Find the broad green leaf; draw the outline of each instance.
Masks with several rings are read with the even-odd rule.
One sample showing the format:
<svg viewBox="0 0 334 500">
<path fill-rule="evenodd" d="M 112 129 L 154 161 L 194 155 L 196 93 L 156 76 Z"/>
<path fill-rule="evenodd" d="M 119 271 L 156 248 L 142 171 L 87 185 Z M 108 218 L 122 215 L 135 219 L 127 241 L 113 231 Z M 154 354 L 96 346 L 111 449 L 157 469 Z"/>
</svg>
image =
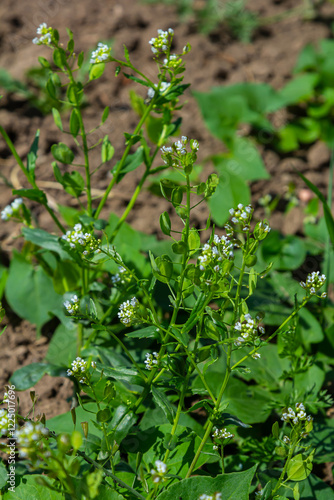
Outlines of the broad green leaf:
<svg viewBox="0 0 334 500">
<path fill-rule="evenodd" d="M 208 203 L 214 221 L 219 226 L 223 226 L 229 217 L 229 209 L 235 207 L 240 203 L 247 205 L 250 201 L 250 191 L 248 186 L 245 182 L 243 178 L 236 175 L 230 172 L 225 172 L 224 174 L 220 174 L 220 180 L 215 192 L 209 200 Z"/>
<path fill-rule="evenodd" d="M 118 183 L 123 178 L 125 174 L 132 171 L 136 169 L 143 163 L 144 157 L 144 148 L 140 145 L 137 150 L 134 154 L 128 155 L 125 161 L 118 174 L 117 181 Z M 120 164 L 121 160 L 116 163 L 116 164 L 114 168 L 113 168 L 111 172 L 115 175 L 118 169 Z"/>
<path fill-rule="evenodd" d="M 60 142 L 60 143 L 52 145 L 51 150 L 52 154 L 55 159 L 56 160 L 64 164 L 70 164 L 73 162 L 74 158 L 74 154 L 69 147 L 65 144 Z"/>
<path fill-rule="evenodd" d="M 283 106 L 287 106 L 301 102 L 299 101 L 310 99 L 313 95 L 314 89 L 319 79 L 319 75 L 312 73 L 308 73 L 297 76 L 286 84 L 283 88 L 278 91 L 278 93 L 282 100 Z"/>
<path fill-rule="evenodd" d="M 321 342 L 324 338 L 324 333 L 322 328 L 320 324 L 314 315 L 307 309 L 303 308 L 298 313 L 300 318 L 299 325 L 300 332 L 304 343 L 308 348 L 311 343 L 317 343 Z"/>
<path fill-rule="evenodd" d="M 55 235 L 49 233 L 41 229 L 37 228 L 32 228 L 24 226 L 22 228 L 22 233 L 26 241 L 29 241 L 40 247 L 50 250 L 56 253 L 63 259 L 69 259 L 70 257 L 68 253 L 64 250 L 59 243 L 59 237 Z"/>
<path fill-rule="evenodd" d="M 10 379 L 11 384 L 15 384 L 15 389 L 19 391 L 23 391 L 28 389 L 34 386 L 46 373 L 50 375 L 57 376 L 66 376 L 66 371 L 64 368 L 53 365 L 46 363 L 32 363 L 19 369 L 14 372 Z"/>
<path fill-rule="evenodd" d="M 313 465 L 312 460 L 312 456 L 310 455 L 306 457 L 302 454 L 298 454 L 292 458 L 288 465 L 287 470 L 287 475 L 289 480 L 294 481 L 301 481 L 307 478 L 312 471 Z"/>
<path fill-rule="evenodd" d="M 150 326 L 128 333 L 126 333 L 126 336 L 132 338 L 156 338 L 157 334 L 156 330 L 157 330 L 155 326 Z"/>
<path fill-rule="evenodd" d="M 78 334 L 76 325 L 72 323 L 72 325 L 66 326 L 61 324 L 57 327 L 52 336 L 45 359 L 50 363 L 55 364 L 61 364 L 65 366 L 70 367 L 72 361 L 75 359 L 77 350 L 77 336 Z"/>
<path fill-rule="evenodd" d="M 81 194 L 85 187 L 85 182 L 83 178 L 79 172 L 75 171 L 71 172 L 66 172 L 63 177 L 62 180 L 62 184 L 64 187 L 65 191 L 72 195 L 77 197 Z"/>
<path fill-rule="evenodd" d="M 143 379 L 139 376 L 137 371 L 133 369 L 120 367 L 114 368 L 105 366 L 97 362 L 97 368 L 96 368 L 98 372 L 103 372 L 105 376 L 113 378 L 117 380 L 124 381 L 137 385 L 144 385 Z"/>
<path fill-rule="evenodd" d="M 51 487 L 56 488 L 58 483 L 58 480 L 52 480 L 48 479 L 45 475 L 37 474 L 30 474 L 22 477 L 20 482 L 15 488 L 14 492 L 10 491 L 6 492 L 3 496 L 4 500 L 35 500 L 39 499 L 48 500 L 63 500 L 64 496 L 62 493 L 52 490 L 43 485 L 38 484 L 37 480 L 46 481 L 49 483 Z"/>
<path fill-rule="evenodd" d="M 226 176 L 230 174 L 234 176 L 242 177 L 246 181 L 252 181 L 260 179 L 268 179 L 269 175 L 266 169 L 262 159 L 256 147 L 250 139 L 236 136 L 229 144 L 229 152 L 213 156 L 212 159 L 219 176 Z"/>
<path fill-rule="evenodd" d="M 59 316 L 65 317 L 62 297 L 55 292 L 53 288 L 52 279 L 45 274 L 44 270 L 40 267 L 35 268 L 15 251 L 10 266 L 9 273 L 6 285 L 6 298 L 11 308 L 22 318 L 29 320 L 32 324 L 36 324 L 38 331 L 55 313 Z"/>
<path fill-rule="evenodd" d="M 187 500 L 197 500 L 202 494 L 210 495 L 219 492 L 224 500 L 249 500 L 249 491 L 257 466 L 252 467 L 252 468 L 242 472 L 218 475 L 216 478 L 199 476 L 186 479 L 172 485 L 164 492 L 158 495 L 157 499 L 162 500 L 174 500 L 178 499 Z"/>
<path fill-rule="evenodd" d="M 43 205 L 47 205 L 47 200 L 46 196 L 44 192 L 38 189 L 15 189 L 11 192 L 15 195 L 19 195 L 18 196 L 27 198 L 33 201 L 35 201 Z"/>
<path fill-rule="evenodd" d="M 62 69 L 64 66 L 66 62 L 66 54 L 63 48 L 57 48 L 53 50 L 53 60 L 56 66 L 57 66 Z"/>
<path fill-rule="evenodd" d="M 105 122 L 107 119 L 108 118 L 110 109 L 109 106 L 106 106 L 103 112 L 101 119 L 101 124 L 105 123 Z"/>
<path fill-rule="evenodd" d="M 173 263 L 169 256 L 167 255 L 163 255 L 160 257 L 159 255 L 155 260 L 156 267 L 154 270 L 152 267 L 152 271 L 155 277 L 160 281 L 164 283 L 169 283 L 173 273 Z"/>
</svg>

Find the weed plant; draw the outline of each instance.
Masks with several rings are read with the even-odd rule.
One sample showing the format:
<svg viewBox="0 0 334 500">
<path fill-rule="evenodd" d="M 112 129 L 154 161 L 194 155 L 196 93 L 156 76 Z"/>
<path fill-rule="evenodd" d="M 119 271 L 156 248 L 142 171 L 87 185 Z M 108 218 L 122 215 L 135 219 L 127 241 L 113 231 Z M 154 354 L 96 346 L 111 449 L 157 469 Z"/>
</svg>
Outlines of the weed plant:
<svg viewBox="0 0 334 500">
<path fill-rule="evenodd" d="M 252 205 L 240 203 L 229 210 L 230 220 L 219 232 L 208 220 L 205 228 L 198 230 L 192 226 L 192 209 L 214 195 L 219 180 L 214 173 L 204 182 L 194 183 L 193 174 L 199 144 L 196 138 L 178 137 L 181 122 L 172 118 L 187 84 L 182 83 L 183 59 L 191 47 L 187 44 L 179 55 L 170 53 L 174 32 L 161 30 L 149 41 L 158 72 L 154 82 L 132 64 L 126 46 L 123 59 L 115 59 L 108 45 L 100 43 L 92 54 L 88 80 L 83 80 L 79 70 L 85 60 L 85 53 L 75 54 L 72 31 L 65 49 L 56 30 L 42 23 L 33 42 L 51 48 L 52 62 L 40 57 L 39 62 L 49 73 L 45 90 L 55 100 L 60 87 L 64 92 L 63 102 L 72 109 L 69 117 L 61 116 L 57 108 L 52 109 L 56 126 L 71 137 L 80 153 L 77 158 L 70 147 L 61 142 L 52 146 L 54 178 L 77 203 L 77 210 L 64 205 L 55 213 L 35 176 L 39 131 L 24 164 L 2 126 L 0 131 L 31 187 L 12 191 L 17 198 L 2 211 L 2 220 L 12 219 L 22 223 L 23 251 L 13 254 L 6 283 L 6 299 L 14 311 L 37 325 L 38 330 L 54 315 L 60 322 L 52 337 L 45 363 L 34 363 L 15 371 L 4 396 L 0 422 L 3 450 L 14 440 L 14 449 L 7 464 L 1 463 L 0 483 L 6 499 L 23 498 L 120 499 L 203 500 L 233 499 L 334 498 L 331 490 L 312 472 L 313 464 L 332 459 L 332 425 L 324 416 L 331 399 L 322 388 L 331 371 L 330 352 L 314 361 L 311 345 L 322 339 L 327 350 L 323 325 L 330 340 L 330 307 L 321 308 L 320 301 L 326 301 L 325 276 L 316 269 L 300 282 L 294 281 L 292 304 L 282 283 L 267 282 L 272 265 L 268 260 L 272 242 L 264 253 L 261 249 L 271 235 L 268 220 L 254 221 Z M 99 78 L 108 63 L 116 63 L 116 76 L 121 72 L 147 90 L 147 98 L 131 95 L 140 119 L 134 131 L 125 133 L 125 152 L 112 168 L 112 178 L 100 200 L 92 196 L 94 173 L 113 160 L 114 149 L 107 135 L 90 148 L 82 110 L 86 88 Z M 183 230 L 173 229 L 168 212 L 160 214 L 161 231 L 168 239 L 160 241 L 135 231 L 125 222 L 148 176 L 169 169 L 177 173 L 176 180 L 160 179 L 160 190 L 180 219 Z M 31 388 L 45 374 L 70 377 L 74 388 L 72 411 L 51 419 L 35 415 L 36 394 L 31 391 L 32 409 L 26 416 L 12 410 L 17 391 Z M 146 167 L 122 217 L 99 218 L 113 187 L 141 165 Z M 29 207 L 37 204 L 47 211 L 59 233 L 40 230 Z M 90 151 L 101 148 L 101 164 L 91 165 Z M 307 306 L 328 319 L 316 324 Z M 104 109 L 99 127 L 108 119 L 108 108 Z M 159 154 L 163 160 L 159 166 L 153 166 Z M 7 485 L 7 473 L 17 478 Z M 293 257 L 282 253 L 283 262 Z"/>
</svg>

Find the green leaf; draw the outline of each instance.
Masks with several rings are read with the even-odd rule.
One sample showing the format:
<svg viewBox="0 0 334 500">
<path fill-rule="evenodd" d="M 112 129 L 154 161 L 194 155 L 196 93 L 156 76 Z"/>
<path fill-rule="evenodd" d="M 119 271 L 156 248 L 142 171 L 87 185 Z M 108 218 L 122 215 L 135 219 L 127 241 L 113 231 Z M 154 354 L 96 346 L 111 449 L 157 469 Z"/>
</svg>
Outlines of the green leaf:
<svg viewBox="0 0 334 500">
<path fill-rule="evenodd" d="M 221 493 L 223 500 L 249 500 L 249 489 L 257 467 L 257 465 L 243 472 L 219 475 L 214 478 L 211 477 L 197 476 L 182 480 L 175 484 L 173 484 L 165 491 L 158 495 L 157 500 L 174 500 L 178 499 L 187 500 L 191 500 L 198 499 L 202 494 L 212 495 L 217 492 Z"/>
<path fill-rule="evenodd" d="M 323 205 L 325 219 L 328 232 L 329 235 L 333 246 L 334 246 L 334 220 L 329 207 L 328 206 L 327 202 L 324 196 L 315 185 L 299 172 L 297 171 L 298 175 L 302 178 L 309 188 L 315 193 L 322 203 Z"/>
<path fill-rule="evenodd" d="M 134 338 L 156 338 L 157 336 L 156 327 L 154 326 L 149 326 L 144 328 L 143 328 L 126 334 L 127 337 Z"/>
<path fill-rule="evenodd" d="M 225 176 L 227 179 L 229 174 L 240 177 L 247 181 L 252 181 L 262 179 L 268 179 L 269 175 L 266 169 L 261 156 L 253 143 L 250 139 L 236 136 L 228 145 L 230 152 L 218 155 L 214 155 L 212 159 L 219 176 Z"/>
<path fill-rule="evenodd" d="M 77 109 L 74 108 L 71 113 L 69 125 L 70 131 L 73 137 L 75 137 L 78 135 L 80 128 L 80 124 L 79 120 L 78 113 Z"/>
<path fill-rule="evenodd" d="M 54 252 L 58 254 L 62 259 L 70 259 L 69 253 L 65 252 L 59 242 L 59 237 L 55 235 L 49 233 L 41 229 L 22 226 L 22 233 L 26 241 L 30 241 L 36 245 Z"/>
<path fill-rule="evenodd" d="M 105 122 L 107 119 L 108 118 L 110 109 L 109 106 L 106 106 L 103 112 L 101 119 L 101 124 L 105 123 Z"/>
<path fill-rule="evenodd" d="M 85 182 L 83 178 L 79 172 L 75 171 L 71 172 L 66 172 L 62 178 L 62 184 L 64 187 L 65 191 L 73 196 L 78 197 L 80 196 L 85 187 Z"/>
<path fill-rule="evenodd" d="M 79 53 L 77 61 L 78 68 L 82 68 L 81 67 L 84 61 L 84 51 L 83 51 Z"/>
<path fill-rule="evenodd" d="M 55 376 L 66 376 L 66 371 L 64 368 L 53 365 L 46 363 L 32 363 L 19 369 L 14 372 L 10 379 L 11 384 L 15 385 L 15 389 L 19 391 L 23 391 L 28 389 L 34 386 L 46 373 Z"/>
<path fill-rule="evenodd" d="M 171 424 L 173 424 L 174 419 L 175 415 L 175 410 L 173 406 L 168 399 L 165 394 L 161 391 L 152 386 L 152 392 L 153 398 L 155 402 L 163 411 L 166 417 Z"/>
<path fill-rule="evenodd" d="M 300 75 L 296 77 L 287 83 L 283 88 L 278 91 L 278 93 L 282 100 L 283 106 L 287 106 L 298 103 L 303 100 L 309 100 L 313 95 L 314 89 L 319 80 L 319 75 L 314 73 L 305 73 L 307 74 Z"/>
<path fill-rule="evenodd" d="M 111 160 L 113 156 L 115 151 L 109 140 L 108 135 L 106 135 L 103 140 L 101 148 L 101 157 L 102 163 L 106 163 L 106 162 Z"/>
<path fill-rule="evenodd" d="M 89 74 L 89 81 L 91 81 L 100 78 L 104 72 L 105 68 L 105 63 L 102 62 L 102 63 L 93 64 L 91 67 Z"/>
<path fill-rule="evenodd" d="M 103 372 L 105 376 L 113 378 L 117 380 L 124 381 L 134 384 L 139 385 L 144 385 L 143 379 L 139 376 L 137 371 L 133 369 L 129 368 L 117 367 L 116 368 L 110 367 L 97 363 L 97 371 Z"/>
<path fill-rule="evenodd" d="M 40 131 L 38 129 L 37 131 L 34 140 L 32 144 L 29 152 L 27 156 L 27 170 L 32 180 L 35 180 L 35 173 L 34 173 L 36 165 L 38 147 Z"/>
<path fill-rule="evenodd" d="M 121 181 L 125 174 L 136 169 L 143 163 L 144 157 L 144 149 L 141 145 L 134 154 L 130 155 L 128 155 L 118 175 L 117 182 L 117 183 Z M 119 160 L 114 167 L 111 172 L 115 175 L 120 163 L 120 161 Z"/>
<path fill-rule="evenodd" d="M 53 106 L 52 111 L 54 122 L 59 129 L 63 132 L 63 126 L 61 118 L 59 111 L 55 108 Z"/>
<path fill-rule="evenodd" d="M 304 308 L 299 311 L 298 315 L 299 315 L 300 319 L 299 326 L 301 335 L 305 345 L 308 349 L 311 343 L 317 343 L 321 342 L 324 338 L 324 333 L 320 323 L 312 313 L 308 309 Z"/>
<path fill-rule="evenodd" d="M 298 454 L 292 458 L 288 465 L 287 470 L 287 475 L 289 480 L 294 481 L 301 481 L 307 478 L 312 471 L 313 465 L 312 461 L 313 453 L 306 457 L 302 454 Z"/>
<path fill-rule="evenodd" d="M 44 475 L 38 474 L 29 474 L 22 477 L 19 483 L 15 488 L 15 492 L 7 491 L 4 495 L 4 500 L 34 500 L 38 499 L 49 500 L 63 500 L 64 498 L 63 493 L 49 489 L 47 486 L 37 483 L 38 479 L 49 483 L 51 487 L 56 488 L 58 484 L 58 480 L 51 480 Z"/>
<path fill-rule="evenodd" d="M 152 268 L 153 275 L 160 281 L 163 283 L 169 283 L 173 273 L 173 263 L 169 256 L 167 255 L 161 255 L 163 256 L 158 256 L 155 260 L 156 267 L 154 269 Z"/>
<path fill-rule="evenodd" d="M 18 196 L 27 198 L 33 201 L 35 201 L 43 205 L 47 205 L 47 201 L 46 196 L 44 192 L 38 189 L 15 189 L 11 192 L 15 195 L 19 195 Z"/>
<path fill-rule="evenodd" d="M 61 324 L 57 327 L 52 336 L 45 359 L 50 363 L 54 364 L 58 364 L 60 363 L 65 366 L 69 367 L 76 356 L 77 348 L 77 326 L 71 322 L 68 326 Z"/>
<path fill-rule="evenodd" d="M 186 254 L 188 251 L 188 244 L 183 241 L 179 241 L 172 244 L 172 249 L 175 254 L 182 255 Z"/>
<path fill-rule="evenodd" d="M 229 209 L 235 207 L 240 203 L 247 205 L 250 201 L 250 191 L 248 186 L 245 182 L 243 178 L 233 174 L 227 171 L 224 175 L 220 175 L 220 180 L 215 192 L 208 201 L 208 204 L 212 214 L 212 219 L 216 222 L 218 226 L 223 226 L 229 217 Z"/>
<path fill-rule="evenodd" d="M 40 267 L 35 268 L 15 251 L 11 262 L 5 291 L 7 300 L 11 308 L 22 318 L 29 320 L 31 324 L 36 324 L 38 330 L 55 314 L 65 317 L 62 297 L 54 292 L 51 278 L 45 274 L 44 270 Z"/>
<path fill-rule="evenodd" d="M 64 164 L 70 164 L 73 162 L 74 158 L 74 154 L 69 147 L 65 144 L 60 142 L 60 143 L 52 145 L 51 150 L 52 154 L 55 159 L 56 160 Z"/>
<path fill-rule="evenodd" d="M 62 69 L 66 63 L 66 59 L 67 60 L 65 51 L 61 48 L 57 48 L 53 50 L 53 60 L 56 66 L 57 66 Z"/>
</svg>

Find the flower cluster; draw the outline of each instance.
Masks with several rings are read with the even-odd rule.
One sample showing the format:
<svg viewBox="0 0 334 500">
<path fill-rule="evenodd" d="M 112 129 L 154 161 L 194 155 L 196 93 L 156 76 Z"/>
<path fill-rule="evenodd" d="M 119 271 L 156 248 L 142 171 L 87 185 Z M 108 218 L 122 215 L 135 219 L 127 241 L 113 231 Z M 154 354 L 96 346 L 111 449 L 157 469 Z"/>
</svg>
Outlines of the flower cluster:
<svg viewBox="0 0 334 500">
<path fill-rule="evenodd" d="M 237 322 L 234 327 L 235 333 L 239 335 L 234 344 L 234 345 L 238 347 L 247 343 L 252 342 L 258 337 L 258 330 L 262 334 L 266 333 L 265 332 L 263 327 L 258 325 L 257 319 L 253 319 L 249 313 L 244 316 L 244 322 Z M 261 356 L 256 354 L 258 353 L 254 353 L 254 360 Z"/>
<path fill-rule="evenodd" d="M 169 68 L 174 70 L 178 68 L 182 65 L 182 58 L 177 54 L 170 54 L 168 58 L 165 58 L 163 63 L 165 67 Z"/>
<path fill-rule="evenodd" d="M 292 423 L 296 425 L 301 421 L 305 421 L 310 422 L 313 420 L 312 416 L 306 414 L 304 405 L 301 403 L 296 403 L 295 406 L 295 410 L 292 409 L 294 408 L 288 407 L 287 411 L 282 414 L 281 420 Z"/>
<path fill-rule="evenodd" d="M 50 45 L 52 41 L 53 30 L 51 27 L 47 27 L 46 23 L 42 23 L 37 29 L 37 34 L 41 36 L 35 37 L 32 41 L 34 44 L 39 45 Z"/>
<path fill-rule="evenodd" d="M 222 236 L 214 235 L 211 244 L 210 240 L 204 245 L 201 254 L 198 258 L 199 266 L 200 270 L 204 271 L 208 268 L 210 268 L 217 272 L 221 271 L 219 263 L 224 259 L 233 259 L 234 256 L 233 251 L 233 245 L 230 241 L 226 236 Z"/>
<path fill-rule="evenodd" d="M 234 436 L 234 434 L 230 433 L 226 428 L 222 429 L 215 428 L 213 433 L 212 435 L 212 439 L 220 441 L 222 441 L 226 439 L 233 438 Z M 218 445 L 214 445 L 212 449 L 216 450 L 218 449 Z"/>
<path fill-rule="evenodd" d="M 156 90 L 158 86 L 155 83 L 154 88 L 150 87 L 147 92 L 147 99 L 151 100 L 154 97 Z M 159 92 L 159 94 L 164 94 L 165 91 L 169 88 L 171 84 L 168 82 L 161 82 Z"/>
<path fill-rule="evenodd" d="M 231 221 L 236 224 L 240 224 L 242 227 L 243 231 L 248 231 L 250 227 L 250 223 L 252 216 L 252 214 L 254 210 L 251 205 L 245 206 L 245 208 L 243 204 L 239 203 L 236 209 L 231 208 L 229 211 L 230 215 L 232 216 Z"/>
<path fill-rule="evenodd" d="M 221 493 L 217 492 L 212 495 L 202 494 L 199 498 L 198 500 L 222 500 L 222 496 Z"/>
<path fill-rule="evenodd" d="M 134 297 L 130 300 L 128 300 L 122 303 L 119 308 L 118 316 L 120 319 L 121 323 L 122 323 L 126 326 L 130 326 L 140 318 L 138 313 L 138 309 L 139 303 L 137 298 L 135 297 Z"/>
<path fill-rule="evenodd" d="M 148 42 L 150 43 L 152 52 L 157 55 L 163 54 L 167 54 L 170 49 L 174 33 L 173 29 L 169 28 L 166 32 L 160 29 L 158 31 L 158 37 L 154 38 L 150 38 L 152 39 Z"/>
<path fill-rule="evenodd" d="M 69 314 L 72 315 L 77 314 L 79 310 L 79 297 L 78 299 L 77 295 L 73 295 L 73 296 L 70 301 L 68 300 L 63 303 L 65 304 L 63 304 Z"/>
<path fill-rule="evenodd" d="M 108 59 L 109 55 L 110 57 L 111 48 L 107 46 L 107 45 L 100 42 L 99 42 L 96 50 L 92 52 L 90 62 L 91 64 L 100 63 Z"/>
<path fill-rule="evenodd" d="M 130 283 L 132 279 L 131 275 L 128 272 L 125 267 L 121 266 L 119 266 L 118 271 L 118 273 L 117 273 L 111 277 L 112 284 L 115 286 L 126 285 Z"/>
<path fill-rule="evenodd" d="M 254 234 L 255 239 L 260 240 L 262 240 L 266 238 L 269 233 L 271 229 L 267 221 L 265 220 L 264 220 L 257 223 L 254 229 L 253 236 Z"/>
<path fill-rule="evenodd" d="M 322 287 L 326 280 L 326 276 L 323 274 L 320 275 L 319 271 L 315 272 L 313 272 L 307 276 L 306 282 L 300 282 L 300 285 L 305 289 L 312 295 L 314 294 Z M 321 296 L 323 298 L 327 297 L 325 293 L 324 292 Z"/>
<path fill-rule="evenodd" d="M 89 366 L 87 362 L 78 356 L 71 364 L 71 369 L 67 369 L 67 375 L 69 376 L 73 376 L 78 379 L 80 383 L 86 383 L 88 379 L 87 376 L 89 372 Z M 90 365 L 92 368 L 96 368 L 96 364 L 93 360 Z"/>
<path fill-rule="evenodd" d="M 199 144 L 198 141 L 193 139 L 189 140 L 187 136 L 182 136 L 181 139 L 173 143 L 172 146 L 163 146 L 161 149 L 162 154 L 162 158 L 165 164 L 176 168 L 182 165 L 188 165 L 193 164 L 197 157 L 196 154 L 199 148 Z M 187 147 L 188 143 L 190 147 L 190 152 L 187 152 Z"/>
<path fill-rule="evenodd" d="M 25 458 L 33 458 L 36 454 L 39 447 L 39 443 L 41 440 L 49 435 L 49 430 L 42 425 L 41 423 L 28 421 L 23 427 L 15 432 L 15 436 L 17 444 L 19 449 L 19 453 L 20 457 Z"/>
<path fill-rule="evenodd" d="M 151 353 L 153 354 L 147 353 L 146 352 L 145 358 L 146 358 L 144 362 L 146 370 L 152 370 L 153 366 L 158 364 L 158 353 L 156 352 Z"/>
<path fill-rule="evenodd" d="M 99 252 L 99 247 L 101 243 L 101 240 L 97 239 L 89 233 L 82 230 L 82 225 L 79 223 L 74 226 L 73 231 L 67 231 L 65 235 L 61 238 L 68 242 L 71 248 L 76 249 L 84 256 L 88 258 L 93 256 L 94 252 Z"/>
<path fill-rule="evenodd" d="M 19 215 L 19 211 L 21 206 L 23 205 L 23 201 L 22 198 L 17 198 L 9 205 L 8 205 L 2 210 L 1 215 L 1 219 L 5 221 L 8 221 L 10 217 L 14 216 L 14 217 Z"/>
<path fill-rule="evenodd" d="M 158 483 L 164 480 L 164 477 L 167 471 L 167 467 L 165 463 L 159 460 L 156 460 L 154 466 L 155 464 L 156 471 L 155 469 L 151 469 L 151 471 L 152 479 L 154 483 Z"/>
<path fill-rule="evenodd" d="M 10 420 L 8 416 L 8 414 L 7 410 L 3 409 L 0 409 L 0 436 L 5 435 L 8 433 Z"/>
</svg>

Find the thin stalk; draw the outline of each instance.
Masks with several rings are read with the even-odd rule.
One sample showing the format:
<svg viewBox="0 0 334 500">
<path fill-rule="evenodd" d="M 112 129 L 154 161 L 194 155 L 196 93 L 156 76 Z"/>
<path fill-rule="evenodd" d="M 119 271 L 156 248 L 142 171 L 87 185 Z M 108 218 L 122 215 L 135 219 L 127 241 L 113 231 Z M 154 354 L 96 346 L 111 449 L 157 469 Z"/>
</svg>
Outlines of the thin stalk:
<svg viewBox="0 0 334 500">
<path fill-rule="evenodd" d="M 327 203 L 330 211 L 332 211 L 332 207 L 333 185 L 334 163 L 334 149 L 333 147 L 331 154 L 330 164 L 329 169 L 329 175 L 327 195 Z M 325 251 L 325 274 L 327 278 L 325 286 L 325 290 L 328 295 L 329 282 L 330 270 L 330 262 L 331 242 L 328 230 L 326 234 Z"/>
<path fill-rule="evenodd" d="M 189 366 L 189 368 L 182 389 L 180 397 L 176 414 L 174 420 L 172 430 L 171 430 L 169 442 L 171 442 L 172 439 L 176 432 L 180 417 L 184 402 L 185 395 L 187 390 L 188 386 L 189 379 L 192 372 L 192 371 Z M 171 450 L 167 448 L 163 461 L 166 465 Z"/>
<path fill-rule="evenodd" d="M 310 297 L 305 297 L 303 301 L 288 317 L 275 331 L 267 340 L 266 338 L 266 342 L 268 342 L 281 332 L 281 330 L 285 327 L 288 322 L 296 316 L 300 309 L 301 309 L 305 306 L 308 301 Z M 232 366 L 231 371 L 232 371 L 238 366 L 251 356 L 261 348 L 261 346 L 258 346 L 250 351 L 250 352 Z"/>
<path fill-rule="evenodd" d="M 225 390 L 228 383 L 231 371 L 231 366 L 232 344 L 229 344 L 227 354 L 226 369 L 224 379 L 217 398 L 213 411 L 206 424 L 206 430 L 201 442 L 187 473 L 186 478 L 190 477 L 195 467 L 201 453 L 213 428 L 213 421 L 215 416 L 219 409 L 220 404 Z M 243 261 L 238 283 L 235 299 L 235 304 L 234 315 L 233 319 L 232 326 L 233 327 L 235 323 L 238 316 L 239 305 L 241 288 L 246 265 L 245 260 L 247 255 L 248 247 L 248 234 L 247 239 L 245 252 L 243 256 Z"/>
<path fill-rule="evenodd" d="M 273 491 L 272 492 L 272 498 L 274 498 L 274 496 L 281 486 L 284 481 L 283 481 L 285 474 L 292 457 L 293 457 L 296 447 L 298 443 L 296 441 L 291 447 L 289 451 L 288 456 L 281 474 L 275 487 Z"/>
<path fill-rule="evenodd" d="M 145 500 L 145 497 L 143 496 L 131 487 L 116 476 L 106 469 L 101 465 L 97 462 L 93 460 L 83 452 L 82 452 L 78 450 L 77 453 L 80 456 L 88 463 L 92 465 L 97 469 L 102 471 L 106 476 L 110 477 L 122 488 L 124 488 L 128 490 L 133 495 L 141 500 Z"/>
<path fill-rule="evenodd" d="M 30 175 L 18 154 L 11 140 L 5 130 L 0 125 L 0 132 L 9 148 L 16 161 L 20 167 L 22 171 L 33 188 L 39 190 L 39 189 L 34 179 Z M 65 228 L 62 225 L 56 216 L 54 212 L 49 206 L 47 202 L 45 203 L 41 203 L 45 208 L 48 212 L 60 230 L 64 233 L 66 232 Z"/>
<path fill-rule="evenodd" d="M 109 194 L 118 179 L 118 177 L 124 165 L 126 159 L 130 151 L 132 145 L 131 141 L 127 146 L 116 170 L 111 181 L 108 186 L 104 194 L 94 215 L 95 218 L 97 219 L 102 209 L 105 204 Z M 155 102 L 154 97 L 146 109 L 137 126 L 133 134 L 133 135 L 137 135 L 140 131 L 148 116 L 152 109 Z"/>
<path fill-rule="evenodd" d="M 131 211 L 142 189 L 143 185 L 147 178 L 150 173 L 150 168 L 156 155 L 158 151 L 157 147 L 151 159 L 150 166 L 146 170 L 135 190 L 125 210 L 119 220 L 110 238 L 110 243 L 112 243 L 117 235 L 121 227 Z"/>
<path fill-rule="evenodd" d="M 79 123 L 81 133 L 82 143 L 82 148 L 84 156 L 85 161 L 84 168 L 85 166 L 86 180 L 87 206 L 87 212 L 89 216 L 92 216 L 92 207 L 91 184 L 91 178 L 89 160 L 89 150 L 87 142 L 87 137 L 81 111 L 80 104 L 78 100 L 76 92 L 73 92 L 75 100 L 75 106 L 74 106 L 77 111 L 77 115 Z M 72 71 L 67 61 L 65 65 L 67 72 L 68 76 L 71 83 L 76 88 L 76 82 L 73 76 Z"/>
</svg>

